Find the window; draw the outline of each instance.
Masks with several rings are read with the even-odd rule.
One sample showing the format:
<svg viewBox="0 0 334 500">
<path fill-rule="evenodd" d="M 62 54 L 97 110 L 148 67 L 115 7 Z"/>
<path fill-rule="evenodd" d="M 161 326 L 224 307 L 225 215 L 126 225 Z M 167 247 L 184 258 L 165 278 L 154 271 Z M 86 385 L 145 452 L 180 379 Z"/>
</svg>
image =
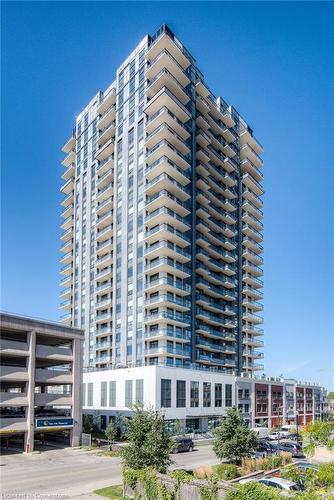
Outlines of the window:
<svg viewBox="0 0 334 500">
<path fill-rule="evenodd" d="M 107 406 L 107 382 L 101 382 L 101 406 L 103 407 Z"/>
<path fill-rule="evenodd" d="M 87 384 L 83 383 L 82 396 L 82 405 L 85 406 L 86 406 L 86 385 Z"/>
<path fill-rule="evenodd" d="M 170 408 L 171 406 L 171 380 L 169 379 L 161 379 L 161 407 L 164 408 Z"/>
<path fill-rule="evenodd" d="M 132 406 L 132 399 L 133 385 L 133 381 L 131 380 L 126 380 L 125 383 L 125 406 L 129 408 Z"/>
<path fill-rule="evenodd" d="M 211 405 L 211 383 L 204 382 L 203 385 L 203 407 L 210 407 Z"/>
<path fill-rule="evenodd" d="M 136 394 L 135 401 L 136 399 L 136 404 L 143 405 L 144 401 L 143 393 L 144 389 L 144 380 L 142 379 L 137 379 L 136 382 Z"/>
<path fill-rule="evenodd" d="M 190 406 L 193 407 L 198 407 L 199 405 L 199 382 L 191 381 L 190 384 Z"/>
<path fill-rule="evenodd" d="M 93 383 L 88 383 L 87 386 L 87 406 L 93 406 Z"/>
<path fill-rule="evenodd" d="M 186 381 L 181 380 L 177 380 L 176 395 L 176 407 L 181 408 L 187 407 L 186 406 Z"/>
<path fill-rule="evenodd" d="M 225 407 L 232 407 L 232 385 L 230 384 L 225 384 Z"/>
<path fill-rule="evenodd" d="M 222 407 L 222 384 L 220 383 L 216 383 L 215 386 L 215 407 Z"/>
<path fill-rule="evenodd" d="M 109 406 L 111 407 L 115 407 L 116 405 L 116 381 L 110 381 L 109 384 Z"/>
</svg>

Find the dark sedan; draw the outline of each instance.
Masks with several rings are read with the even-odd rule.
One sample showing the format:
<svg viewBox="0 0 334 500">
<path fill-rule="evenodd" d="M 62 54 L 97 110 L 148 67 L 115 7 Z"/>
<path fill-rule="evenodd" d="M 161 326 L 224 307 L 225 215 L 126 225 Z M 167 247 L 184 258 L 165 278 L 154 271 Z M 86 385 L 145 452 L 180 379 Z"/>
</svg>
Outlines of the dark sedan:
<svg viewBox="0 0 334 500">
<path fill-rule="evenodd" d="M 192 439 L 186 438 L 181 438 L 183 439 L 179 439 L 176 441 L 176 445 L 174 449 L 174 453 L 185 452 L 193 451 L 194 447 L 194 443 L 193 443 Z"/>
</svg>

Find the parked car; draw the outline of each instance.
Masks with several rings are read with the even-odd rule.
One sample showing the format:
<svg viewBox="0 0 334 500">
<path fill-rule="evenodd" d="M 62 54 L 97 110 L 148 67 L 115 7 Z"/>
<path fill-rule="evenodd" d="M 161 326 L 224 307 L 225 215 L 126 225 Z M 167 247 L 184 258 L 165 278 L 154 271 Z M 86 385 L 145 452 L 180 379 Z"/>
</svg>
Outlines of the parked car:
<svg viewBox="0 0 334 500">
<path fill-rule="evenodd" d="M 290 441 L 302 442 L 302 436 L 300 434 L 294 433 L 289 433 L 288 436 L 285 437 Z"/>
<path fill-rule="evenodd" d="M 286 479 L 275 477 L 271 477 L 269 478 L 264 478 L 257 480 L 257 482 L 266 486 L 283 490 L 296 491 L 300 490 L 300 487 L 294 482 L 290 481 Z"/>
<path fill-rule="evenodd" d="M 304 454 L 301 445 L 297 443 L 293 442 L 286 442 L 284 441 L 277 444 L 277 447 L 280 451 L 287 452 L 291 453 L 293 458 L 304 458 Z"/>
<path fill-rule="evenodd" d="M 284 437 L 280 432 L 273 432 L 268 435 L 267 439 L 271 441 L 275 441 Z"/>
<path fill-rule="evenodd" d="M 270 441 L 262 440 L 264 441 L 259 441 L 256 450 L 256 458 L 269 456 L 273 455 L 278 454 L 278 450 L 276 446 L 269 442 Z"/>
<path fill-rule="evenodd" d="M 293 465 L 300 470 L 305 471 L 309 469 L 314 469 L 315 471 L 319 471 L 320 469 L 318 465 L 306 462 L 300 462 Z"/>
<path fill-rule="evenodd" d="M 185 452 L 193 451 L 194 449 L 194 444 L 192 439 L 186 438 L 181 438 L 183 439 L 179 439 L 176 441 L 176 445 L 174 449 L 174 453 Z"/>
</svg>

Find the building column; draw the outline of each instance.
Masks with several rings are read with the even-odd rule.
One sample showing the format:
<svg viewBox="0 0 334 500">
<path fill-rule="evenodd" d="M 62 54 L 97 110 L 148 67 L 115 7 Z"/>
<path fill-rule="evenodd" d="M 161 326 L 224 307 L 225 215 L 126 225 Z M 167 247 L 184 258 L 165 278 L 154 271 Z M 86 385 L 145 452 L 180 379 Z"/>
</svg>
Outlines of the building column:
<svg viewBox="0 0 334 500">
<path fill-rule="evenodd" d="M 82 383 L 81 358 L 82 354 L 81 349 L 81 339 L 74 339 L 72 349 L 73 352 L 72 357 L 72 417 L 74 421 L 73 426 L 71 433 L 71 446 L 80 446 L 82 427 Z"/>
<path fill-rule="evenodd" d="M 34 404 L 35 382 L 35 366 L 36 334 L 35 330 L 27 333 L 27 341 L 29 349 L 28 367 L 27 368 L 28 372 L 27 393 L 28 404 L 26 412 L 27 422 L 27 427 L 28 429 L 24 436 L 24 450 L 27 454 L 34 450 L 34 431 L 35 427 L 34 416 Z"/>
</svg>

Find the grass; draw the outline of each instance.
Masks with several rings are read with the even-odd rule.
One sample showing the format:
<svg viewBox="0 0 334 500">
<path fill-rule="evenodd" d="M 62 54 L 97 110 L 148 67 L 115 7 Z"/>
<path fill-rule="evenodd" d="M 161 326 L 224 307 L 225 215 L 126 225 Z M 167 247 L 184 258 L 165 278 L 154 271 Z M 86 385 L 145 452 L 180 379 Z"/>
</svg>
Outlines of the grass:
<svg viewBox="0 0 334 500">
<path fill-rule="evenodd" d="M 123 490 L 122 485 L 117 485 L 115 486 L 111 486 L 99 489 L 94 491 L 94 493 L 103 497 L 104 497 L 116 500 L 117 499 L 122 499 L 123 497 Z"/>
</svg>

